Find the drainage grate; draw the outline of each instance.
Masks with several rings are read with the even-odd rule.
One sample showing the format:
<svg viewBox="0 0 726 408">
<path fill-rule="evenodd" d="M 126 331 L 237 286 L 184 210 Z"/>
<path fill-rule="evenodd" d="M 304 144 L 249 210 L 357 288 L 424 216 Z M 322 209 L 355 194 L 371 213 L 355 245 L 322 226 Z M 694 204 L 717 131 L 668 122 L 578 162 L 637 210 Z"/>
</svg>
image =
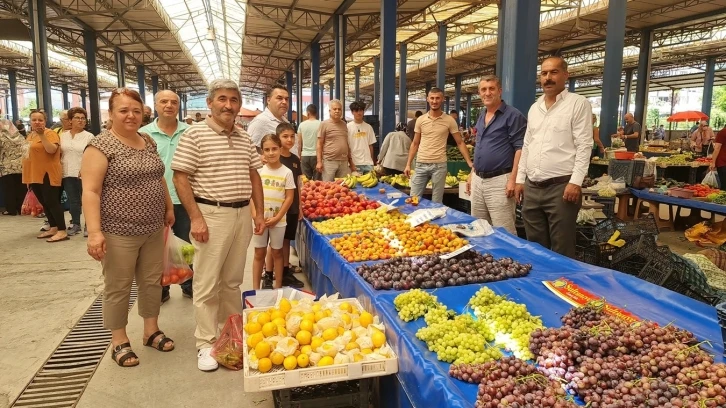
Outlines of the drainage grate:
<svg viewBox="0 0 726 408">
<path fill-rule="evenodd" d="M 108 348 L 111 340 L 111 332 L 103 328 L 102 309 L 102 302 L 103 294 L 99 296 L 77 323 L 14 402 L 12 407 L 33 408 L 57 408 L 74 407 L 77 403 L 101 360 Z M 129 310 L 137 299 L 137 286 L 133 283 L 129 305 Z"/>
</svg>

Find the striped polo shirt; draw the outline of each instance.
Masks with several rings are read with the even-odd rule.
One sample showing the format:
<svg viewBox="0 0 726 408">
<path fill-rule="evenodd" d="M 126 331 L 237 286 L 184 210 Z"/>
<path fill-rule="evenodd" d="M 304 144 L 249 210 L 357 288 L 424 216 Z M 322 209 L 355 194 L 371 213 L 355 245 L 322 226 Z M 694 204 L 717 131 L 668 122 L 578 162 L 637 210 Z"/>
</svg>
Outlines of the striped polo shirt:
<svg viewBox="0 0 726 408">
<path fill-rule="evenodd" d="M 259 155 L 248 134 L 242 129 L 237 127 L 231 132 L 226 131 L 209 116 L 205 121 L 196 123 L 188 128 L 182 135 L 171 165 L 172 170 L 189 174 L 189 180 L 195 197 L 201 198 L 218 202 L 230 203 L 251 199 L 252 189 L 250 170 L 256 170 L 262 167 Z"/>
</svg>

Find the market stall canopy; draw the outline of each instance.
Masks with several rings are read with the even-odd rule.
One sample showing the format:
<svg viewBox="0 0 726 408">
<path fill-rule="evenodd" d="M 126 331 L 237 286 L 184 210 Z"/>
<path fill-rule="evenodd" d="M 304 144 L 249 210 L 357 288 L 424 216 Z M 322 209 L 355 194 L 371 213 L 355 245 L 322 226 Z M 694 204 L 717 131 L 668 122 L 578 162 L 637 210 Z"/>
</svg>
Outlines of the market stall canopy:
<svg viewBox="0 0 726 408">
<path fill-rule="evenodd" d="M 257 116 L 258 114 L 263 113 L 259 110 L 250 110 L 243 107 L 241 107 L 239 112 L 238 115 L 239 116 L 246 118 L 253 118 Z"/>
<path fill-rule="evenodd" d="M 678 112 L 667 118 L 667 122 L 686 122 L 704 120 L 708 120 L 709 116 L 702 112 L 696 111 L 684 111 L 682 112 Z"/>
</svg>

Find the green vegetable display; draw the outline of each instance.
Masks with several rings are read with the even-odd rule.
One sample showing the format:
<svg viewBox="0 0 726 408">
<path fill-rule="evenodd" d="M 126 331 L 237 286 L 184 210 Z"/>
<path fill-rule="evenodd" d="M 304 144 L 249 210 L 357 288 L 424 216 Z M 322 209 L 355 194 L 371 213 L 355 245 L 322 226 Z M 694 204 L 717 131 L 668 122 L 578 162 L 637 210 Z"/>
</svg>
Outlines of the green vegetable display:
<svg viewBox="0 0 726 408">
<path fill-rule="evenodd" d="M 692 156 L 689 152 L 684 154 L 677 154 L 665 157 L 660 157 L 656 159 L 656 163 L 664 165 L 685 165 L 689 164 L 692 160 Z"/>
<path fill-rule="evenodd" d="M 464 162 L 464 159 L 462 155 L 457 146 L 451 146 L 447 148 L 447 162 Z M 473 159 L 474 146 L 470 145 L 466 145 L 469 151 L 469 156 Z"/>
</svg>

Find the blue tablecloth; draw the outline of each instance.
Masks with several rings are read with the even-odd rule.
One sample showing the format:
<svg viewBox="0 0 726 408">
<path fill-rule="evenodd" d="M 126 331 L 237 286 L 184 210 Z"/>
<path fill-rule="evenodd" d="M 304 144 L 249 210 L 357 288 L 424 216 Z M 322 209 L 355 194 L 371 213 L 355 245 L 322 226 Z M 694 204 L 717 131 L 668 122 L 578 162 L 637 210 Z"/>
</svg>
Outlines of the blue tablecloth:
<svg viewBox="0 0 726 408">
<path fill-rule="evenodd" d="M 533 269 L 530 276 L 483 285 L 477 284 L 431 290 L 448 307 L 458 312 L 463 311 L 468 300 L 480 287 L 487 286 L 498 293 L 506 294 L 515 301 L 526 304 L 532 314 L 541 316 L 545 325 L 559 327 L 559 317 L 569 310 L 569 305 L 554 295 L 541 282 L 565 277 L 597 296 L 604 296 L 610 303 L 628 310 L 642 318 L 665 324 L 672 322 L 695 333 L 697 338 L 711 341 L 710 351 L 718 356 L 723 356 L 723 343 L 715 309 L 707 305 L 625 274 L 584 264 L 557 254 L 511 235 L 497 228 L 493 235 L 470 240 L 477 251 L 490 253 L 497 257 L 511 257 L 523 263 L 532 263 Z M 329 238 L 316 232 L 306 219 L 297 239 L 303 243 L 300 256 L 307 257 L 307 270 L 317 294 L 339 292 L 344 297 L 355 297 L 380 316 L 386 326 L 387 338 L 399 357 L 399 372 L 397 376 L 402 391 L 390 398 L 384 397 L 382 402 L 387 406 L 442 407 L 474 407 L 478 387 L 448 377 L 449 364 L 438 361 L 434 353 L 429 352 L 424 343 L 415 338 L 415 333 L 423 324 L 423 319 L 407 323 L 400 321 L 392 301 L 401 291 L 376 291 L 355 272 L 356 264 L 347 263 L 328 243 Z M 449 209 L 446 216 L 454 222 L 474 220 L 469 216 Z M 378 194 L 378 187 L 364 192 L 369 198 L 386 200 L 384 194 Z M 438 205 L 423 200 L 418 208 Z M 408 205 L 401 209 L 408 214 L 416 208 Z M 389 383 L 381 386 L 388 390 L 392 388 Z"/>
<path fill-rule="evenodd" d="M 722 205 L 701 201 L 668 196 L 663 194 L 649 192 L 646 190 L 631 189 L 632 194 L 637 197 L 644 200 L 648 200 L 670 205 L 674 205 L 682 207 L 701 210 L 723 215 L 726 215 L 726 205 Z"/>
</svg>

